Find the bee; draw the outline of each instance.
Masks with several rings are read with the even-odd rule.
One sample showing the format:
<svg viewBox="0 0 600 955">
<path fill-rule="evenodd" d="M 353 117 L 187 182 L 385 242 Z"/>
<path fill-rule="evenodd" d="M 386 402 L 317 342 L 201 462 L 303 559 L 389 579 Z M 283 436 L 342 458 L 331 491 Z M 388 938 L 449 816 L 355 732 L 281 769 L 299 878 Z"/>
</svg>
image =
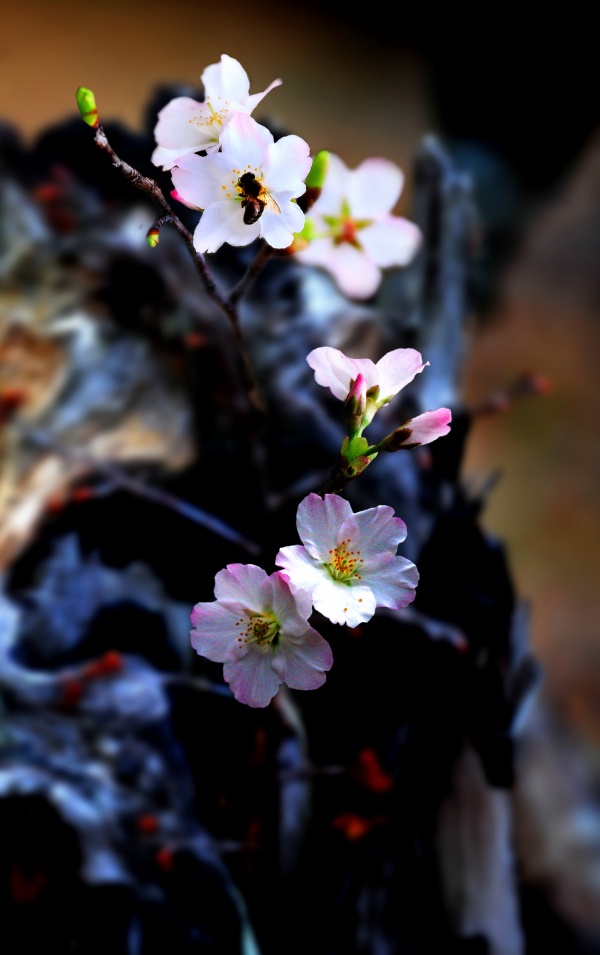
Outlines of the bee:
<svg viewBox="0 0 600 955">
<path fill-rule="evenodd" d="M 257 222 L 262 215 L 265 208 L 269 208 L 269 210 L 280 214 L 281 210 L 277 203 L 251 172 L 246 172 L 239 177 L 237 186 L 240 190 L 243 197 L 241 204 L 244 209 L 243 222 L 248 225 Z"/>
</svg>

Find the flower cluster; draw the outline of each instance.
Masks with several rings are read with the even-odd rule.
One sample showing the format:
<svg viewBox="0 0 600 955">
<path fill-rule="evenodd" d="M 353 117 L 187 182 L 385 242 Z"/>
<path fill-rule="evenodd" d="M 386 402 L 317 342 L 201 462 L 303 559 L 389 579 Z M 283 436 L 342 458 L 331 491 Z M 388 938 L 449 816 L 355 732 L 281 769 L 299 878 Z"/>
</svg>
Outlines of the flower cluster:
<svg viewBox="0 0 600 955">
<path fill-rule="evenodd" d="M 304 229 L 305 217 L 296 201 L 306 190 L 305 179 L 312 165 L 309 145 L 297 135 L 284 136 L 276 142 L 270 131 L 252 118 L 251 113 L 267 93 L 282 81 L 276 79 L 263 93 L 249 95 L 249 79 L 240 62 L 224 54 L 220 62 L 207 67 L 202 75 L 205 94 L 205 101 L 200 103 L 188 97 L 176 97 L 161 110 L 155 130 L 157 146 L 153 154 L 154 163 L 172 171 L 174 197 L 189 207 L 203 212 L 194 234 L 194 246 L 199 253 L 214 252 L 226 242 L 235 246 L 245 246 L 260 237 L 277 250 L 291 246 L 295 233 Z"/>
<path fill-rule="evenodd" d="M 427 367 L 418 351 L 403 347 L 390 352 L 377 361 L 349 358 L 333 347 L 318 347 L 306 357 L 317 381 L 343 402 L 346 434 L 328 484 L 318 493 L 308 494 L 297 508 L 297 530 L 302 543 L 281 547 L 276 557 L 277 571 L 270 575 L 256 565 L 230 564 L 215 576 L 215 601 L 196 603 L 192 613 L 191 644 L 199 654 L 224 665 L 223 674 L 237 700 L 253 707 L 266 707 L 283 682 L 295 690 L 321 687 L 334 660 L 328 643 L 308 622 L 313 610 L 335 623 L 354 627 L 371 619 L 377 607 L 404 608 L 414 599 L 419 576 L 416 565 L 396 553 L 408 530 L 390 506 L 381 505 L 354 513 L 349 502 L 338 494 L 382 452 L 414 448 L 448 434 L 451 417 L 449 409 L 430 410 L 406 422 L 374 446 L 362 435 L 376 413 Z M 403 173 L 392 161 L 372 157 L 350 171 L 339 157 L 322 151 L 311 159 L 309 144 L 294 134 L 277 139 L 251 116 L 255 108 L 281 80 L 274 80 L 262 93 L 250 94 L 249 78 L 239 62 L 226 54 L 203 71 L 204 101 L 177 96 L 159 112 L 153 163 L 171 171 L 174 198 L 201 213 L 192 241 L 197 254 L 214 253 L 225 243 L 243 247 L 260 238 L 273 248 L 295 256 L 299 262 L 328 270 L 343 293 L 361 300 L 376 293 L 384 268 L 408 264 L 420 244 L 421 234 L 416 225 L 392 213 L 403 186 Z M 87 123 L 96 122 L 95 104 L 83 90 L 79 109 Z M 147 237 L 156 246 L 159 225 Z"/>
<path fill-rule="evenodd" d="M 349 170 L 338 156 L 320 153 L 312 162 L 309 145 L 297 135 L 287 135 L 275 141 L 269 130 L 252 119 L 254 109 L 281 80 L 276 79 L 261 93 L 249 94 L 249 78 L 238 60 L 223 54 L 220 62 L 209 65 L 201 75 L 205 96 L 203 103 L 186 96 L 173 98 L 159 113 L 155 131 L 157 144 L 152 157 L 154 164 L 172 172 L 174 199 L 203 213 L 194 234 L 194 246 L 200 254 L 216 252 L 224 243 L 242 247 L 261 237 L 274 249 L 287 250 L 303 263 L 328 270 L 344 294 L 360 300 L 372 296 L 380 284 L 383 268 L 406 265 L 413 257 L 422 239 L 417 225 L 391 213 L 402 191 L 403 173 L 393 162 L 382 158 L 367 159 L 354 170 Z M 306 179 L 310 172 L 315 174 L 315 185 Z"/>
<path fill-rule="evenodd" d="M 295 689 L 314 689 L 322 685 L 334 660 L 328 643 L 308 622 L 313 609 L 334 623 L 354 627 L 371 619 L 377 607 L 398 609 L 408 606 L 415 598 L 419 574 L 415 564 L 396 553 L 398 545 L 406 539 L 407 527 L 389 506 L 381 505 L 354 513 L 349 502 L 335 493 L 307 494 L 298 507 L 296 525 L 302 544 L 281 547 L 275 561 L 280 569 L 268 577 L 265 571 L 253 565 L 232 564 L 217 574 L 215 581 L 215 601 L 195 604 L 192 615 L 191 643 L 199 654 L 224 664 L 224 676 L 237 700 L 254 707 L 267 706 L 282 682 Z M 375 363 L 369 359 L 352 359 L 333 348 L 325 347 L 312 350 L 307 359 L 318 383 L 329 388 L 344 404 L 352 436 L 345 439 L 346 452 L 356 441 L 368 444 L 361 434 L 376 413 L 429 364 L 413 349 L 396 349 Z M 426 444 L 448 433 L 451 416 L 449 409 L 438 409 L 408 421 L 376 446 L 389 451 Z"/>
</svg>

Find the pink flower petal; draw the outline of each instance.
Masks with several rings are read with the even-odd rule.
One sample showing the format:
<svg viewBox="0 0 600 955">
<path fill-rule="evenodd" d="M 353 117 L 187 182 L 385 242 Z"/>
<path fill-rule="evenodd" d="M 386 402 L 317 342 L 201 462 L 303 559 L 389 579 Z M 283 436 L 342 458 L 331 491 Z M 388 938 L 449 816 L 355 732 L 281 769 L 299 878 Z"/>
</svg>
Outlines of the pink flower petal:
<svg viewBox="0 0 600 955">
<path fill-rule="evenodd" d="M 419 575 L 417 567 L 404 557 L 393 557 L 387 562 L 376 567 L 369 573 L 368 582 L 376 600 L 378 606 L 398 609 L 409 605 L 415 598 Z"/>
<path fill-rule="evenodd" d="M 413 348 L 399 348 L 385 354 L 377 363 L 376 367 L 379 378 L 380 392 L 380 400 L 392 397 L 413 380 L 415 376 L 423 370 L 430 362 L 423 363 L 421 354 Z"/>
<path fill-rule="evenodd" d="M 354 170 L 350 172 L 350 183 L 347 197 L 349 202 L 352 216 L 356 219 L 376 219 L 390 212 L 398 200 L 401 193 L 404 181 L 404 176 L 401 170 L 395 163 L 383 158 L 376 157 L 365 160 Z"/>
<path fill-rule="evenodd" d="M 224 679 L 228 683 L 235 698 L 240 702 L 255 708 L 266 707 L 279 688 L 281 681 L 271 665 L 271 655 L 253 647 L 243 660 L 225 663 L 223 671 Z"/>
<path fill-rule="evenodd" d="M 349 393 L 351 381 L 360 373 L 367 379 L 367 388 L 376 383 L 376 375 L 374 363 L 369 359 L 350 359 L 337 349 L 327 346 L 321 346 L 311 351 L 307 356 L 306 361 L 315 373 L 315 379 L 318 384 L 329 388 L 335 397 L 344 401 Z"/>
<path fill-rule="evenodd" d="M 329 559 L 329 551 L 333 549 L 338 545 L 340 538 L 340 531 L 344 521 L 352 516 L 352 508 L 348 501 L 336 494 L 326 494 L 323 499 L 317 494 L 311 493 L 300 502 L 297 512 L 297 527 L 300 538 L 312 557 L 321 561 Z"/>
<path fill-rule="evenodd" d="M 407 533 L 406 525 L 402 520 L 394 515 L 393 508 L 386 505 L 380 505 L 354 514 L 338 529 L 339 539 L 351 539 L 350 548 L 359 551 L 367 566 L 371 566 L 374 559 L 380 559 L 390 554 L 395 555 L 398 544 L 405 540 Z"/>
<path fill-rule="evenodd" d="M 326 677 L 324 672 L 329 670 L 333 664 L 333 657 L 331 649 L 326 640 L 314 629 L 308 628 L 305 632 L 301 641 L 294 642 L 282 641 L 273 659 L 272 665 L 282 682 L 293 689 L 306 690 L 315 689 L 324 684 Z"/>
<path fill-rule="evenodd" d="M 401 430 L 406 432 L 406 436 L 400 446 L 410 448 L 427 444 L 449 433 L 452 416 L 450 409 L 441 408 L 434 411 L 429 411 L 407 421 L 401 426 Z"/>
<path fill-rule="evenodd" d="M 262 567 L 250 564 L 232 563 L 217 573 L 215 580 L 214 594 L 218 601 L 236 602 L 254 612 L 261 612 L 266 603 L 270 603 L 272 596 L 272 588 L 267 574 Z"/>
<path fill-rule="evenodd" d="M 359 241 L 366 253 L 376 265 L 382 268 L 403 266 L 411 262 L 420 246 L 423 238 L 421 230 L 406 218 L 388 216 L 359 231 Z"/>
<path fill-rule="evenodd" d="M 246 651 L 245 647 L 240 651 L 236 640 L 240 628 L 235 626 L 243 615 L 243 606 L 239 604 L 221 604 L 214 601 L 195 604 L 191 616 L 191 621 L 194 628 L 190 634 L 191 643 L 196 652 L 210 660 L 217 662 L 224 662 L 243 655 Z"/>
</svg>

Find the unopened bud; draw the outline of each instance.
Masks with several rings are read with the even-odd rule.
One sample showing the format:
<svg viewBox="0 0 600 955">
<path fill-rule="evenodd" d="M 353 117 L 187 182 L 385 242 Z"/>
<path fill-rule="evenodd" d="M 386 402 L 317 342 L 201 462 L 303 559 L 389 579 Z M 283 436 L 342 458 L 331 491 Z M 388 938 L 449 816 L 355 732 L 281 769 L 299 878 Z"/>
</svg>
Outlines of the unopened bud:
<svg viewBox="0 0 600 955">
<path fill-rule="evenodd" d="M 159 243 L 159 237 L 160 239 L 159 230 L 153 227 L 148 230 L 147 235 L 147 240 L 148 244 L 152 249 L 156 248 Z"/>
<path fill-rule="evenodd" d="M 306 192 L 296 200 L 298 204 L 305 213 L 312 207 L 320 195 L 325 181 L 329 163 L 329 153 L 325 150 L 321 150 L 314 158 L 310 171 L 305 181 L 306 185 Z"/>
<path fill-rule="evenodd" d="M 316 155 L 313 160 L 311 168 L 308 175 L 305 180 L 307 188 L 313 188 L 322 189 L 327 173 L 329 162 L 329 153 L 325 150 L 321 150 Z"/>
<path fill-rule="evenodd" d="M 99 124 L 99 118 L 94 94 L 90 89 L 83 87 L 79 87 L 76 92 L 76 99 L 78 108 L 82 118 L 90 126 L 95 129 Z"/>
<path fill-rule="evenodd" d="M 344 420 L 350 436 L 354 436 L 360 432 L 367 404 L 367 380 L 360 372 L 352 383 L 344 404 Z"/>
</svg>

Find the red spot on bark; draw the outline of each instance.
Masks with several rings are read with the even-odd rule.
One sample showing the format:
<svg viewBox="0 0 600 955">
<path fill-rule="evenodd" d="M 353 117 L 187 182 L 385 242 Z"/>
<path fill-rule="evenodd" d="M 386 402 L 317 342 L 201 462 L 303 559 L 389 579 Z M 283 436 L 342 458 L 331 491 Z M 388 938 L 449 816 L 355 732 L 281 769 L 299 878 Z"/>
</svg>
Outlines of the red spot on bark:
<svg viewBox="0 0 600 955">
<path fill-rule="evenodd" d="M 359 783 L 372 791 L 382 793 L 391 791 L 394 785 L 394 781 L 391 775 L 385 771 L 381 765 L 379 758 L 374 749 L 370 748 L 363 748 L 359 753 L 356 765 L 353 774 L 354 779 Z"/>
<path fill-rule="evenodd" d="M 169 848 L 161 848 L 155 855 L 155 862 L 165 873 L 172 873 L 174 866 L 174 851 Z"/>
<path fill-rule="evenodd" d="M 12 860 L 9 875 L 9 886 L 11 897 L 15 902 L 20 904 L 34 902 L 47 883 L 47 879 L 44 873 L 40 869 L 36 868 L 29 874 L 24 871 L 19 860 Z"/>
<path fill-rule="evenodd" d="M 156 816 L 149 814 L 142 814 L 137 818 L 136 823 L 139 832 L 145 835 L 151 835 L 156 833 L 159 828 L 159 822 Z"/>
</svg>

